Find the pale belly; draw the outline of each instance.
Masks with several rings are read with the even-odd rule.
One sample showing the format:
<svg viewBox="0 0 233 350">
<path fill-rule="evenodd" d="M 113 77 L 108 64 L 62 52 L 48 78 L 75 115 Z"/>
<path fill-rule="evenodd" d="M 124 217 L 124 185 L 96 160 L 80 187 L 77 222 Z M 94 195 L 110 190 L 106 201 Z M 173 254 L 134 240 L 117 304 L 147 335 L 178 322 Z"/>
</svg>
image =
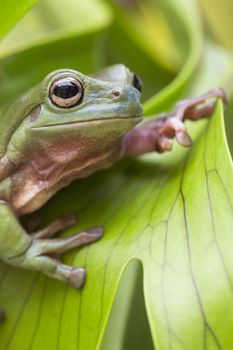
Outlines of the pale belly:
<svg viewBox="0 0 233 350">
<path fill-rule="evenodd" d="M 101 169 L 109 167 L 119 159 L 121 154 L 121 143 L 119 143 L 112 148 L 105 152 L 100 154 L 96 154 L 95 157 L 88 157 L 82 162 L 77 158 L 68 164 L 60 164 L 56 163 L 48 165 L 46 175 L 43 171 L 43 177 L 36 167 L 36 164 L 31 163 L 22 169 L 18 170 L 12 177 L 12 186 L 10 203 L 19 216 L 30 213 L 40 208 L 45 203 L 58 191 L 62 188 L 67 186 L 73 181 L 80 178 L 84 178 Z"/>
</svg>

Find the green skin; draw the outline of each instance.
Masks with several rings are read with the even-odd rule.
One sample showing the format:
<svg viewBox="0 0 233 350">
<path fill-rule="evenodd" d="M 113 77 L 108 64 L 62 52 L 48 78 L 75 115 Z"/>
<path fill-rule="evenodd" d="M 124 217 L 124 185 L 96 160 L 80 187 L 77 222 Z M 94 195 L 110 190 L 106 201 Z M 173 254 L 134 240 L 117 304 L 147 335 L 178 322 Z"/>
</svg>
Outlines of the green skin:
<svg viewBox="0 0 233 350">
<path fill-rule="evenodd" d="M 74 224 L 75 219 L 72 215 L 63 217 L 42 230 L 29 234 L 19 222 L 19 217 L 39 209 L 52 195 L 75 179 L 83 178 L 102 168 L 108 167 L 122 157 L 141 154 L 153 151 L 163 152 L 171 150 L 174 136 L 182 146 L 190 146 L 191 142 L 183 122 L 186 118 L 194 120 L 210 116 L 215 104 L 208 104 L 198 110 L 194 107 L 210 98 L 218 96 L 223 97 L 221 90 L 216 89 L 196 99 L 182 102 L 172 114 L 158 119 L 153 118 L 146 122 L 142 122 L 143 111 L 140 101 L 140 90 L 133 86 L 134 75 L 124 65 L 114 65 L 94 76 L 86 76 L 79 72 L 65 69 L 53 72 L 38 85 L 20 98 L 2 113 L 0 123 L 0 250 L 0 260 L 15 266 L 43 272 L 50 277 L 67 282 L 77 288 L 81 287 L 85 279 L 85 272 L 84 268 L 65 265 L 53 257 L 75 247 L 98 240 L 103 234 L 103 227 L 93 227 L 67 238 L 51 238 L 57 232 Z M 59 79 L 66 77 L 74 77 L 83 85 L 83 98 L 77 105 L 66 108 L 57 106 L 52 102 L 50 91 L 52 84 Z"/>
</svg>

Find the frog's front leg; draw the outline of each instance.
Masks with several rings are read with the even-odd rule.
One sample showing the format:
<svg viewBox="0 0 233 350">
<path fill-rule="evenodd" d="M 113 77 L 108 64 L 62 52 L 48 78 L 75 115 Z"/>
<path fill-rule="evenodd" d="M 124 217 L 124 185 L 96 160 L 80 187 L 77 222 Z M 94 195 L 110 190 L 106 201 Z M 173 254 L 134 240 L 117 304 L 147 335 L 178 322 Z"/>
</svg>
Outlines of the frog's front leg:
<svg viewBox="0 0 233 350">
<path fill-rule="evenodd" d="M 208 118 L 214 110 L 215 106 L 215 101 L 208 102 L 208 100 L 215 98 L 220 98 L 225 102 L 227 101 L 223 90 L 219 88 L 212 90 L 201 96 L 196 98 L 179 102 L 171 113 L 158 118 L 149 118 L 144 122 L 143 122 L 137 127 L 129 131 L 123 138 L 123 151 L 126 156 L 138 155 L 154 151 L 160 152 L 171 151 L 173 144 L 174 137 L 180 145 L 185 147 L 189 147 L 193 144 L 184 123 L 186 119 L 195 121 L 204 118 Z"/>
<path fill-rule="evenodd" d="M 62 227 L 70 226 L 72 218 L 67 218 L 67 220 L 57 221 L 49 226 L 45 229 L 30 235 L 24 230 L 8 203 L 1 201 L 0 204 L 1 229 L 0 236 L 0 258 L 7 263 L 16 266 L 44 272 L 47 275 L 54 278 L 71 284 L 76 288 L 81 288 L 85 279 L 85 270 L 80 267 L 75 267 L 63 264 L 57 258 L 57 256 L 73 248 L 93 242 L 101 238 L 103 234 L 103 230 L 102 226 L 95 227 L 65 238 L 59 238 L 49 239 Z"/>
</svg>

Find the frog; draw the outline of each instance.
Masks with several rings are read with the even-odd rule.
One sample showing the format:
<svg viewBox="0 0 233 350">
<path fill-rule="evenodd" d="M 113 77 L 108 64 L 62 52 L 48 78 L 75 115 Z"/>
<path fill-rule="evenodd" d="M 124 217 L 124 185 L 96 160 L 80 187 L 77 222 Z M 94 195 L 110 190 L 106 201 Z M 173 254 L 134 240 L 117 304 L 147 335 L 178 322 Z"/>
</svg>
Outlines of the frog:
<svg viewBox="0 0 233 350">
<path fill-rule="evenodd" d="M 77 289 L 82 287 L 86 278 L 85 267 L 68 265 L 62 262 L 61 255 L 69 250 L 98 241 L 104 235 L 104 227 L 100 225 L 88 228 L 67 237 L 56 237 L 56 234 L 76 224 L 75 214 L 64 215 L 42 229 L 27 230 L 21 223 L 21 217 L 34 212 L 41 208 L 53 195 L 73 181 L 85 178 L 102 169 L 109 167 L 124 157 L 140 156 L 149 152 L 161 153 L 172 150 L 175 139 L 181 147 L 190 147 L 192 142 L 185 123 L 186 119 L 194 121 L 210 117 L 215 108 L 216 99 L 226 100 L 224 92 L 221 88 L 215 88 L 198 97 L 181 101 L 169 112 L 145 118 L 141 101 L 142 83 L 138 75 L 122 64 L 116 64 L 91 75 L 86 75 L 74 69 L 59 69 L 48 74 L 42 81 L 18 98 L 7 107 L 1 108 L 0 116 L 0 259 L 7 264 L 26 269 L 41 272 L 51 278 L 65 282 Z M 4 318 L 2 310 L 0 318 Z"/>
</svg>

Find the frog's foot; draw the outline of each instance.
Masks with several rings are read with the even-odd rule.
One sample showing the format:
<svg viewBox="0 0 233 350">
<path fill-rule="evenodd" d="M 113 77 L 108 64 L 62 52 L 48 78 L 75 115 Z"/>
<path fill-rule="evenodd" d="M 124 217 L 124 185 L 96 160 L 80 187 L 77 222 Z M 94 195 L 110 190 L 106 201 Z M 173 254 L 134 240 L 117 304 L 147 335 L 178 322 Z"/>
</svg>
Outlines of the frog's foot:
<svg viewBox="0 0 233 350">
<path fill-rule="evenodd" d="M 81 288 L 85 280 L 85 270 L 80 267 L 74 267 L 62 264 L 57 258 L 57 256 L 71 249 L 97 241 L 103 236 L 103 226 L 97 226 L 97 227 L 93 227 L 69 237 L 51 239 L 47 239 L 48 235 L 40 235 L 40 238 L 34 236 L 27 250 L 22 254 L 10 259 L 13 264 L 34 270 L 41 271 L 47 275 L 54 278 L 71 284 L 76 288 Z"/>
<path fill-rule="evenodd" d="M 158 132 L 157 146 L 156 150 L 160 152 L 169 151 L 172 149 L 173 141 L 174 136 L 177 141 L 181 146 L 185 147 L 189 147 L 192 145 L 192 141 L 187 131 L 187 129 L 183 122 L 186 120 L 190 120 L 195 121 L 204 118 L 210 117 L 215 108 L 215 101 L 208 102 L 208 100 L 216 98 L 221 98 L 226 104 L 226 97 L 224 92 L 221 88 L 216 88 L 197 98 L 184 100 L 180 102 L 175 106 L 174 110 L 171 114 L 160 119 L 159 121 L 163 123 Z"/>
<path fill-rule="evenodd" d="M 61 231 L 71 227 L 75 225 L 77 220 L 75 214 L 71 213 L 70 214 L 66 214 L 62 216 L 53 222 L 43 229 L 36 232 L 37 233 L 32 234 L 33 238 L 39 238 L 43 239 L 44 238 L 48 238 L 52 237 Z"/>
<path fill-rule="evenodd" d="M 220 98 L 226 103 L 226 97 L 223 90 L 219 88 L 212 90 L 201 96 L 196 98 L 182 101 L 175 106 L 174 111 L 169 114 L 149 119 L 149 118 L 127 133 L 123 139 L 123 155 L 128 156 L 138 155 L 155 151 L 160 152 L 171 151 L 173 146 L 173 140 L 175 137 L 180 146 L 189 147 L 192 145 L 192 141 L 183 122 L 187 119 L 195 121 L 204 118 L 209 118 L 215 108 L 215 101 L 212 101 L 213 99 Z"/>
<path fill-rule="evenodd" d="M 5 312 L 4 311 L 0 309 L 0 323 L 4 321 L 6 317 L 5 314 Z"/>
</svg>

